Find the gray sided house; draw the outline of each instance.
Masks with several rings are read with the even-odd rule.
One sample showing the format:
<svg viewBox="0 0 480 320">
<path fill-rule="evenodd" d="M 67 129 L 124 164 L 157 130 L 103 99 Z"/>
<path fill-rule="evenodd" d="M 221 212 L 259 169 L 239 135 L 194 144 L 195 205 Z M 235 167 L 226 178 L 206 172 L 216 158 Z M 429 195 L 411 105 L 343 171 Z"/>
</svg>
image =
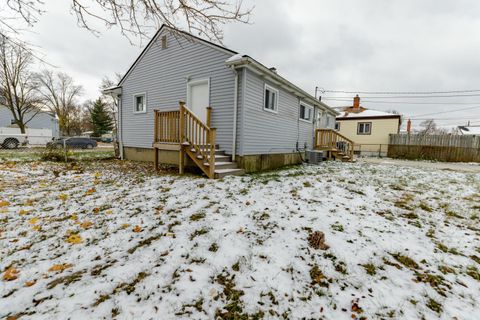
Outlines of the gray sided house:
<svg viewBox="0 0 480 320">
<path fill-rule="evenodd" d="M 275 69 L 266 67 L 252 58 L 185 33 L 162 26 L 116 87 L 108 89 L 104 92 L 117 96 L 119 101 L 119 140 L 122 157 L 126 159 L 154 161 L 161 163 L 200 166 L 206 173 L 215 166 L 216 177 L 232 173 L 241 173 L 243 169 L 250 172 L 267 169 L 300 162 L 304 149 L 314 149 L 314 133 L 317 128 L 333 128 L 337 112 L 293 84 L 278 74 Z M 186 105 L 178 105 L 183 100 Z"/>
<path fill-rule="evenodd" d="M 47 112 L 40 112 L 36 114 L 26 114 L 25 119 L 31 119 L 26 125 L 27 129 L 48 129 L 52 131 L 52 137 L 58 137 L 59 133 L 59 128 L 58 121 L 55 116 Z M 7 107 L 0 105 L 0 127 L 16 127 L 13 116 L 11 112 Z"/>
</svg>

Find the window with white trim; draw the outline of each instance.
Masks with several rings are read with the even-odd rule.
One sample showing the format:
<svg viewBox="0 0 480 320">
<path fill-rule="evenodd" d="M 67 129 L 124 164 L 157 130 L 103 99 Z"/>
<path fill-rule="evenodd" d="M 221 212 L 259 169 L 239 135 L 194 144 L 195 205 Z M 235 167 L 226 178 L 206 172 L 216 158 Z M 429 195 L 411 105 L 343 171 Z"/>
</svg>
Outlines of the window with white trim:
<svg viewBox="0 0 480 320">
<path fill-rule="evenodd" d="M 266 84 L 265 83 L 264 98 L 264 110 L 272 112 L 277 112 L 278 108 L 278 90 L 277 90 L 270 86 Z"/>
<path fill-rule="evenodd" d="M 306 121 L 311 122 L 313 118 L 313 107 L 302 103 L 301 105 L 300 103 L 300 119 Z"/>
<path fill-rule="evenodd" d="M 360 122 L 359 124 L 358 122 L 357 133 L 357 134 L 362 135 L 369 135 L 371 134 L 371 130 L 372 124 L 371 122 Z"/>
<path fill-rule="evenodd" d="M 146 94 L 144 93 L 140 94 L 138 94 L 134 95 L 133 104 L 134 102 L 134 113 L 145 113 L 146 111 Z"/>
<path fill-rule="evenodd" d="M 340 123 L 340 122 L 336 122 L 335 125 L 335 130 L 340 131 L 341 124 Z"/>
</svg>

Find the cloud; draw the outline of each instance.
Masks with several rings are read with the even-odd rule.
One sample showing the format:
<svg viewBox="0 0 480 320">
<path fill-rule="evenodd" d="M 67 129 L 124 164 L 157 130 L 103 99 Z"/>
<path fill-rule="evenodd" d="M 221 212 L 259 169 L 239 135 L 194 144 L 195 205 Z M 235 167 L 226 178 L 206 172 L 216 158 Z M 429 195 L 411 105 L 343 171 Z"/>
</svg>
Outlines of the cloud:
<svg viewBox="0 0 480 320">
<path fill-rule="evenodd" d="M 363 1 L 345 0 L 330 1 L 324 0 L 266 0 L 258 1 L 248 0 L 245 5 L 256 5 L 251 25 L 233 24 L 225 25 L 225 43 L 228 47 L 251 56 L 268 66 L 275 66 L 282 75 L 313 94 L 315 86 L 331 89 L 374 91 L 406 91 L 478 89 L 478 75 L 480 71 L 480 39 L 477 34 L 480 29 L 480 2 L 472 0 L 447 1 L 429 0 L 367 0 Z M 117 29 L 103 30 L 99 38 L 78 27 L 74 17 L 69 12 L 69 3 L 61 0 L 53 0 L 46 3 L 47 12 L 33 30 L 37 33 L 29 36 L 31 41 L 41 46 L 50 61 L 86 87 L 86 98 L 95 98 L 98 93 L 98 86 L 103 76 L 126 71 L 141 50 L 128 42 Z M 438 111 L 444 111 L 468 102 L 480 104 L 480 97 L 455 98 L 420 100 L 424 102 L 451 102 L 451 105 L 426 105 L 363 103 L 368 107 L 382 110 L 395 109 L 409 116 Z M 463 118 L 439 121 L 445 125 L 465 123 L 468 117 L 480 122 L 480 109 L 446 114 L 436 118 Z M 343 105 L 347 102 L 329 100 L 333 106 Z M 416 101 L 411 98 L 398 101 Z"/>
</svg>

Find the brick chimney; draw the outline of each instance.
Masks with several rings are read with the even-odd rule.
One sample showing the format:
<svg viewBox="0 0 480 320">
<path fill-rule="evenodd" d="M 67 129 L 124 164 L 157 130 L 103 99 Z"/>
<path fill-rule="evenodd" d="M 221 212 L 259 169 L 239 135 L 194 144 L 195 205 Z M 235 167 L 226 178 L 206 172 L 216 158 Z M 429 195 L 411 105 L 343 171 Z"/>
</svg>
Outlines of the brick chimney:
<svg viewBox="0 0 480 320">
<path fill-rule="evenodd" d="M 358 94 L 354 97 L 353 102 L 354 100 L 353 104 L 353 108 L 360 108 L 360 98 Z"/>
<path fill-rule="evenodd" d="M 410 134 L 411 132 L 411 126 L 412 124 L 410 119 L 408 119 L 407 124 L 407 133 Z"/>
</svg>

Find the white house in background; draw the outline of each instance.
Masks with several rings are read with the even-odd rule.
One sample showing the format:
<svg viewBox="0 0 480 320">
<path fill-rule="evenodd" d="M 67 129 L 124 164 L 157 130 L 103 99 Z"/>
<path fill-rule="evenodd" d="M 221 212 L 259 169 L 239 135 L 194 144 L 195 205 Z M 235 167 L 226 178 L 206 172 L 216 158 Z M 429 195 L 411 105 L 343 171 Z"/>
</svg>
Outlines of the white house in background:
<svg viewBox="0 0 480 320">
<path fill-rule="evenodd" d="M 480 136 L 480 126 L 458 126 L 458 130 L 459 134 L 464 135 L 476 135 Z"/>
<path fill-rule="evenodd" d="M 53 138 L 59 138 L 59 128 L 58 119 L 53 115 L 47 112 L 39 112 L 38 114 L 34 115 L 32 119 L 28 122 L 26 132 L 28 139 L 30 145 L 44 145 Z M 11 112 L 7 107 L 0 105 L 0 128 L 8 128 L 8 131 L 17 130 L 20 134 L 20 130 L 17 125 L 16 125 Z M 27 113 L 26 118 L 27 119 L 31 118 Z"/>
</svg>

